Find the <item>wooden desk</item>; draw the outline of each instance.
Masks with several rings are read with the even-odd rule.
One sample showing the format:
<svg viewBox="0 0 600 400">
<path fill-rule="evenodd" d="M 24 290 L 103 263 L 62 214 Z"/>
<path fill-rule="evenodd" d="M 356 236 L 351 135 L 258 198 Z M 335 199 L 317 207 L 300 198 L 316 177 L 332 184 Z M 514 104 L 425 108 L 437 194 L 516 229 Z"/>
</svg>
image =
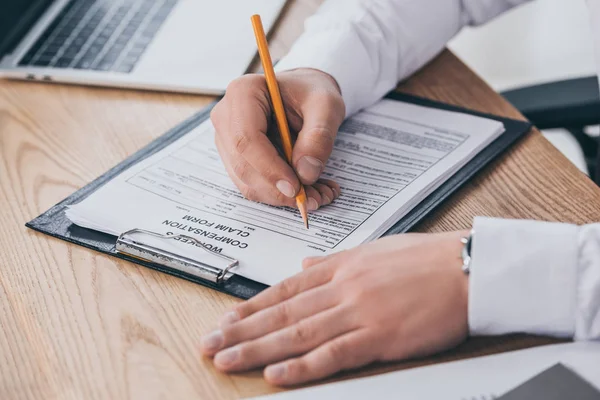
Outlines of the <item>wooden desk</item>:
<svg viewBox="0 0 600 400">
<path fill-rule="evenodd" d="M 232 376 L 216 373 L 210 361 L 198 356 L 199 336 L 213 327 L 218 317 L 238 300 L 194 284 L 103 255 L 25 229 L 24 224 L 211 101 L 209 97 L 0 81 L 0 359 L 0 399 L 77 399 L 182 398 L 221 399 L 262 394 L 275 391 L 263 382 L 260 371 Z M 600 191 L 559 153 L 536 130 L 426 220 L 417 230 L 431 232 L 468 227 L 474 215 L 543 219 L 583 223 L 600 220 Z M 508 117 L 521 118 L 518 112 L 493 91 L 447 51 L 399 89 L 403 91 Z M 455 351 L 431 359 L 364 369 L 359 375 L 546 343 L 550 340 L 517 336 L 472 340 Z M 274 56 L 282 55 L 302 29 L 301 22 L 320 2 L 305 0 L 291 3 L 272 41 Z"/>
</svg>

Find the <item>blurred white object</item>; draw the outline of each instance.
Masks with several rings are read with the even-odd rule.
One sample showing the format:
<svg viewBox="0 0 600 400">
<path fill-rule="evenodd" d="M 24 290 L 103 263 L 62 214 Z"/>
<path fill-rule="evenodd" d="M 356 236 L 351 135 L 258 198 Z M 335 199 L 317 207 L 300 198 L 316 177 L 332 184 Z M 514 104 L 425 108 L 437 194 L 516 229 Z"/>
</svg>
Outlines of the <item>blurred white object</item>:
<svg viewBox="0 0 600 400">
<path fill-rule="evenodd" d="M 594 45 L 589 13 L 585 0 L 537 0 L 515 9 L 482 27 L 465 29 L 449 44 L 450 48 L 468 65 L 486 80 L 495 90 L 499 91 L 567 79 L 596 75 Z M 566 130 L 552 130 L 543 133 L 561 152 L 583 172 L 588 173 L 583 153 L 576 141 Z"/>
<path fill-rule="evenodd" d="M 543 135 L 557 148 L 580 170 L 585 174 L 589 174 L 583 151 L 575 138 L 571 133 L 564 129 L 552 129 L 548 130 L 542 131 Z"/>
<path fill-rule="evenodd" d="M 591 30 L 590 15 L 585 0 L 537 0 L 512 10 L 482 27 L 465 29 L 449 44 L 450 48 L 494 88 L 499 91 L 536 84 L 572 78 L 596 75 L 593 35 Z"/>
<path fill-rule="evenodd" d="M 377 399 L 429 400 L 448 399 L 475 399 L 480 400 L 493 399 L 502 394 L 527 381 L 539 373 L 560 362 L 574 371 L 596 388 L 600 388 L 600 370 L 597 366 L 597 361 L 600 357 L 600 342 L 582 342 L 539 347 L 535 348 L 405 370 L 363 378 L 339 382 L 257 398 L 255 400 L 299 400 L 303 399 L 320 400 L 338 399 L 355 400 L 368 398 Z"/>
</svg>

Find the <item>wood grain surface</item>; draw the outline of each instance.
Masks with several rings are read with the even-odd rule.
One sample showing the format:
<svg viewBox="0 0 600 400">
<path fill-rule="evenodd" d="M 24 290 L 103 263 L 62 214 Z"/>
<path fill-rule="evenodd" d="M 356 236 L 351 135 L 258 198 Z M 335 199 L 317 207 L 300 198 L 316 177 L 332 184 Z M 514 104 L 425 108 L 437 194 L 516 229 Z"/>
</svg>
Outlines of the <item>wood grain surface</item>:
<svg viewBox="0 0 600 400">
<path fill-rule="evenodd" d="M 200 336 L 212 328 L 220 315 L 238 300 L 195 284 L 116 259 L 27 230 L 23 224 L 49 208 L 211 101 L 209 97 L 0 80 L 0 360 L 0 399 L 163 399 L 170 398 L 227 399 L 257 395 L 277 391 L 264 383 L 260 371 L 228 376 L 214 371 L 210 361 L 200 357 L 197 350 Z M 420 225 L 418 231 L 429 232 L 468 227 L 475 214 L 584 223 L 600 220 L 600 191 L 537 132 L 533 132 Z M 450 53 L 446 52 L 400 87 L 402 91 L 504 116 L 523 117 Z M 345 378 L 546 343 L 551 339 L 515 336 L 475 339 L 446 354 L 425 360 L 370 367 L 334 378 Z M 290 1 L 271 41 L 274 59 L 284 54 L 302 30 L 302 22 L 321 1 Z"/>
</svg>

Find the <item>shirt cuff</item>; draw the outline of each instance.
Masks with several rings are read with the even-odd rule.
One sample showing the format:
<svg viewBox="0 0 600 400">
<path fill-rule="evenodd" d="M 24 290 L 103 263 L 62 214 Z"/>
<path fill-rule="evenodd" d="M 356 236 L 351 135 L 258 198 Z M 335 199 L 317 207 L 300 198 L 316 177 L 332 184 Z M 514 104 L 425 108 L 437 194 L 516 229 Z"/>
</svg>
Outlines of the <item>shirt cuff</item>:
<svg viewBox="0 0 600 400">
<path fill-rule="evenodd" d="M 363 105 L 358 101 L 361 97 L 362 84 L 356 80 L 357 71 L 368 71 L 373 68 L 368 61 L 370 57 L 366 54 L 362 55 L 355 53 L 364 51 L 356 44 L 359 39 L 351 28 L 336 27 L 314 33 L 302 35 L 294 44 L 289 53 L 278 62 L 275 69 L 277 72 L 301 68 L 308 68 L 320 70 L 332 76 L 338 82 L 346 108 L 346 117 L 352 115 L 361 109 Z"/>
<path fill-rule="evenodd" d="M 560 337 L 573 337 L 575 330 L 575 318 L 577 303 L 578 227 L 574 225 L 531 221 L 521 221 L 486 218 L 475 218 L 471 269 L 469 281 L 469 327 L 471 335 L 496 335 L 517 332 L 523 332 Z"/>
</svg>

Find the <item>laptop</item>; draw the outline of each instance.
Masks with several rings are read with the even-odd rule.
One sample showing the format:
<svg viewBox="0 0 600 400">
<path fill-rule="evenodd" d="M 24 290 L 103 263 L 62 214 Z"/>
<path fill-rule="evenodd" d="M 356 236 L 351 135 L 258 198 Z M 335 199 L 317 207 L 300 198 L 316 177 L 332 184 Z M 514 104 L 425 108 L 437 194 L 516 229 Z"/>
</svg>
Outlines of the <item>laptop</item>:
<svg viewBox="0 0 600 400">
<path fill-rule="evenodd" d="M 0 77 L 92 85 L 213 94 L 221 94 L 231 80 L 245 73 L 257 51 L 250 21 L 251 14 L 260 14 L 267 31 L 273 26 L 285 4 L 285 0 L 0 0 Z"/>
</svg>

